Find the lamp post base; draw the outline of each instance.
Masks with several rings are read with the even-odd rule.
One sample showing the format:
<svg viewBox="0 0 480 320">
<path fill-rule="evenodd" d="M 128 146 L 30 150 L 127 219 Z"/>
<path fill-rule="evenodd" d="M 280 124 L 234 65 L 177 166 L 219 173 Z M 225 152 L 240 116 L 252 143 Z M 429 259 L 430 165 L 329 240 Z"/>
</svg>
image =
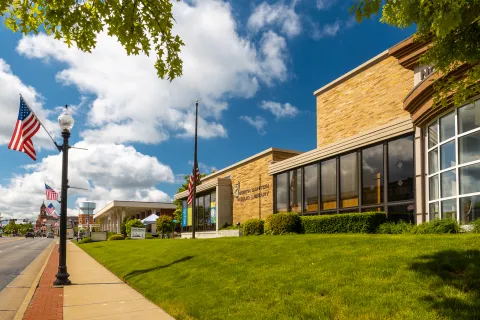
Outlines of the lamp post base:
<svg viewBox="0 0 480 320">
<path fill-rule="evenodd" d="M 71 284 L 71 281 L 67 278 L 69 278 L 69 274 L 66 271 L 66 266 L 64 267 L 60 267 L 58 268 L 58 272 L 56 275 L 56 279 L 53 284 L 54 285 L 56 286 L 69 285 Z"/>
</svg>

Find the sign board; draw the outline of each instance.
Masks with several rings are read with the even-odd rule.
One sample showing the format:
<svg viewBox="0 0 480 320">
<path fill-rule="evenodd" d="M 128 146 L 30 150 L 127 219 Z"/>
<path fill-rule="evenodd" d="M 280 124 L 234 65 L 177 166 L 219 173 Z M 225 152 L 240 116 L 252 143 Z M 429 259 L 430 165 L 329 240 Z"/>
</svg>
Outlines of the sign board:
<svg viewBox="0 0 480 320">
<path fill-rule="evenodd" d="M 67 239 L 73 239 L 74 237 L 74 230 L 72 229 L 67 229 L 66 232 L 67 230 L 66 237 L 67 235 Z"/>
<path fill-rule="evenodd" d="M 94 241 L 106 241 L 107 239 L 108 232 L 104 231 L 105 232 L 91 232 L 91 239 Z"/>
<path fill-rule="evenodd" d="M 145 228 L 140 228 L 132 227 L 131 230 L 131 234 L 130 238 L 133 239 L 145 239 Z"/>
</svg>

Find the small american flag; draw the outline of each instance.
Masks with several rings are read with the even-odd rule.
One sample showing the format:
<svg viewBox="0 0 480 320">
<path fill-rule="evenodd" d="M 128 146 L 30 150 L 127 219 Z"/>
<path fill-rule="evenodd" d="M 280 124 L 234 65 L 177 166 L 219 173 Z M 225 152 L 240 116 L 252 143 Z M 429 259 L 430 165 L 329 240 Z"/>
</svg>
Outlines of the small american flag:
<svg viewBox="0 0 480 320">
<path fill-rule="evenodd" d="M 194 180 L 193 174 L 190 176 L 188 188 L 188 198 L 187 200 L 189 206 L 192 203 L 193 199 L 193 184 Z M 200 180 L 200 173 L 198 167 L 196 169 L 196 173 L 197 185 L 199 184 Z"/>
<path fill-rule="evenodd" d="M 47 200 L 58 200 L 58 193 L 55 192 L 52 188 L 45 184 L 46 192 L 46 196 Z"/>
<path fill-rule="evenodd" d="M 40 123 L 36 117 L 26 104 L 22 97 L 20 97 L 20 107 L 14 131 L 8 147 L 10 149 L 19 151 L 24 152 L 34 160 L 36 160 L 36 155 L 33 144 L 31 139 L 38 131 L 40 127 Z"/>
<path fill-rule="evenodd" d="M 47 211 L 48 215 L 53 215 L 51 214 L 56 212 L 55 208 L 51 202 L 49 205 L 49 206 L 46 207 L 46 213 Z"/>
</svg>

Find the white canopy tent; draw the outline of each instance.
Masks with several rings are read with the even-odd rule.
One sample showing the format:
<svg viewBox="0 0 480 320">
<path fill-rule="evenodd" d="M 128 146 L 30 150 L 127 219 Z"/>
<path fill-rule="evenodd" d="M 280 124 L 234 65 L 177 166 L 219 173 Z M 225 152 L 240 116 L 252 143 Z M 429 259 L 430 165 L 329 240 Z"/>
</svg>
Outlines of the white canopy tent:
<svg viewBox="0 0 480 320">
<path fill-rule="evenodd" d="M 152 214 L 145 218 L 146 219 L 141 220 L 144 225 L 152 224 L 156 223 L 156 221 L 159 217 L 155 214 L 157 213 L 152 213 Z"/>
</svg>

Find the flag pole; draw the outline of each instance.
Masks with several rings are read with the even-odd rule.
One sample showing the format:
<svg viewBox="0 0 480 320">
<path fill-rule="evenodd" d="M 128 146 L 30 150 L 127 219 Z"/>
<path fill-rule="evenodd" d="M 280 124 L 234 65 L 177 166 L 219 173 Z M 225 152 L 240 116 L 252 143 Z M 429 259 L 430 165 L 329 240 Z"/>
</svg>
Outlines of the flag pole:
<svg viewBox="0 0 480 320">
<path fill-rule="evenodd" d="M 19 94 L 21 99 L 23 100 L 28 109 L 32 112 L 39 122 L 44 129 L 47 133 L 50 138 L 58 150 L 60 150 L 59 147 L 50 134 L 46 128 L 35 113 L 34 112 L 23 97 L 22 94 Z"/>
<path fill-rule="evenodd" d="M 196 173 L 197 167 L 197 138 L 198 116 L 198 100 L 196 100 L 196 104 L 195 125 L 194 150 L 194 163 L 192 177 L 193 175 L 193 190 L 192 211 L 192 239 L 196 238 L 195 237 L 196 221 L 196 193 L 197 177 Z"/>
</svg>

